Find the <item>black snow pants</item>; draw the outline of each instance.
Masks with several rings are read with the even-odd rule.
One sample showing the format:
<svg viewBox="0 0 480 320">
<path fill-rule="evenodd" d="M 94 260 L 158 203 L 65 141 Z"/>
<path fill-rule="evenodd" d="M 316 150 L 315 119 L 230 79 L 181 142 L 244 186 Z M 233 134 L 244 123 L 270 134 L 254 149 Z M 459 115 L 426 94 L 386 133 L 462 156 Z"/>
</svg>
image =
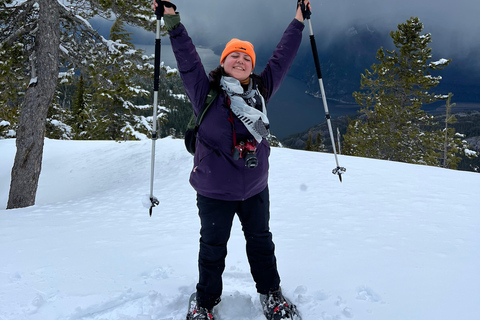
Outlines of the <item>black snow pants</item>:
<svg viewBox="0 0 480 320">
<path fill-rule="evenodd" d="M 265 293 L 279 288 L 280 282 L 274 251 L 274 245 L 269 228 L 269 191 L 267 186 L 264 191 L 243 201 L 228 201 L 213 199 L 197 194 L 197 204 L 201 221 L 199 261 L 199 282 L 197 286 L 197 303 L 202 307 L 211 308 L 220 302 L 220 298 L 222 291 L 222 274 L 225 268 L 225 260 L 227 253 L 227 245 L 235 213 L 239 216 L 246 241 L 246 251 L 252 274 L 258 293 Z"/>
</svg>

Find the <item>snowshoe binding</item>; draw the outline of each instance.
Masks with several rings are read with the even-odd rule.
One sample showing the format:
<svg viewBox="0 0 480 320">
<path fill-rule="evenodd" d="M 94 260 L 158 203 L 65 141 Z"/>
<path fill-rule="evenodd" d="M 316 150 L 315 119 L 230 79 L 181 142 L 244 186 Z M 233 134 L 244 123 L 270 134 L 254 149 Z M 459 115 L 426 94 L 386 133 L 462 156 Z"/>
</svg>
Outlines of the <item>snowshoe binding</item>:
<svg viewBox="0 0 480 320">
<path fill-rule="evenodd" d="M 267 294 L 260 294 L 260 300 L 264 314 L 267 320 L 279 320 L 283 319 L 294 320 L 302 320 L 296 306 L 283 296 L 280 288 Z"/>
<path fill-rule="evenodd" d="M 188 310 L 186 318 L 186 320 L 215 320 L 212 310 L 198 306 L 196 300 L 196 293 L 193 293 L 190 297 L 188 306 Z"/>
</svg>

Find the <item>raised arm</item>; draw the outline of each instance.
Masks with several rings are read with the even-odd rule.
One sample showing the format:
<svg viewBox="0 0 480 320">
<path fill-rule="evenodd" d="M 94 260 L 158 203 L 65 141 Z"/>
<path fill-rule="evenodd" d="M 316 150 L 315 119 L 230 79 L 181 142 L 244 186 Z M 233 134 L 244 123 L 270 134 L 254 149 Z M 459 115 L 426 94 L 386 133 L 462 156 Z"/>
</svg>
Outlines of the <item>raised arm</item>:
<svg viewBox="0 0 480 320">
<path fill-rule="evenodd" d="M 266 67 L 260 75 L 264 84 L 268 92 L 267 103 L 270 99 L 280 87 L 296 55 L 302 39 L 302 32 L 304 28 L 302 11 L 300 5 L 303 3 L 307 8 L 311 9 L 310 0 L 300 0 L 297 5 L 295 18 L 289 25 L 285 31 L 281 39 L 268 62 Z"/>
<path fill-rule="evenodd" d="M 190 100 L 193 106 L 195 114 L 197 115 L 204 102 L 209 91 L 209 81 L 203 65 L 194 45 L 185 27 L 180 21 L 180 15 L 171 7 L 164 6 L 164 14 L 163 18 L 167 29 L 169 33 L 172 47 L 177 63 L 177 67 L 183 82 L 186 93 Z M 156 9 L 158 5 L 155 0 L 152 8 Z M 168 0 L 161 1 L 170 2 Z"/>
</svg>

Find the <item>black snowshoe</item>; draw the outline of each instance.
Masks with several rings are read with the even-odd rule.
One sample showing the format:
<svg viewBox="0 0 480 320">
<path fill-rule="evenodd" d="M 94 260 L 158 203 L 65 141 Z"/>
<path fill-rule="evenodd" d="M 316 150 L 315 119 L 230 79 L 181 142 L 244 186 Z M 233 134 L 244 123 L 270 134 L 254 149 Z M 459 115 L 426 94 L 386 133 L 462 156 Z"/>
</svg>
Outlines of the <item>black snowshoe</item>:
<svg viewBox="0 0 480 320">
<path fill-rule="evenodd" d="M 283 319 L 294 320 L 302 320 L 296 306 L 283 296 L 281 289 L 266 294 L 260 294 L 260 300 L 264 314 L 267 320 L 279 320 Z"/>
<path fill-rule="evenodd" d="M 196 293 L 193 293 L 190 297 L 188 306 L 188 310 L 186 318 L 186 320 L 215 320 L 213 312 L 213 310 L 209 310 L 205 308 L 199 307 L 196 302 Z"/>
</svg>

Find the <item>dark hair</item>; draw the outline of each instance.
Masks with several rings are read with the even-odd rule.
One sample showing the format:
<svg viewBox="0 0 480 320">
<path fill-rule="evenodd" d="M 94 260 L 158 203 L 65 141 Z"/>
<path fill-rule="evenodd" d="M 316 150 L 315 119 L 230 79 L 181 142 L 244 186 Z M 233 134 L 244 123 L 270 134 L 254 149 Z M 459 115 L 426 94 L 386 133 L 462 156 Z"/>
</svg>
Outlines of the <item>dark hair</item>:
<svg viewBox="0 0 480 320">
<path fill-rule="evenodd" d="M 218 91 L 218 92 L 222 91 L 222 89 L 220 85 L 220 81 L 222 76 L 227 76 L 229 75 L 225 72 L 223 67 L 219 65 L 218 67 L 211 71 L 209 75 L 210 79 L 210 87 Z M 254 73 L 249 77 L 254 81 L 254 83 L 258 85 L 258 88 L 263 97 L 266 99 L 268 95 L 268 93 L 267 89 L 263 83 L 260 76 Z"/>
</svg>

